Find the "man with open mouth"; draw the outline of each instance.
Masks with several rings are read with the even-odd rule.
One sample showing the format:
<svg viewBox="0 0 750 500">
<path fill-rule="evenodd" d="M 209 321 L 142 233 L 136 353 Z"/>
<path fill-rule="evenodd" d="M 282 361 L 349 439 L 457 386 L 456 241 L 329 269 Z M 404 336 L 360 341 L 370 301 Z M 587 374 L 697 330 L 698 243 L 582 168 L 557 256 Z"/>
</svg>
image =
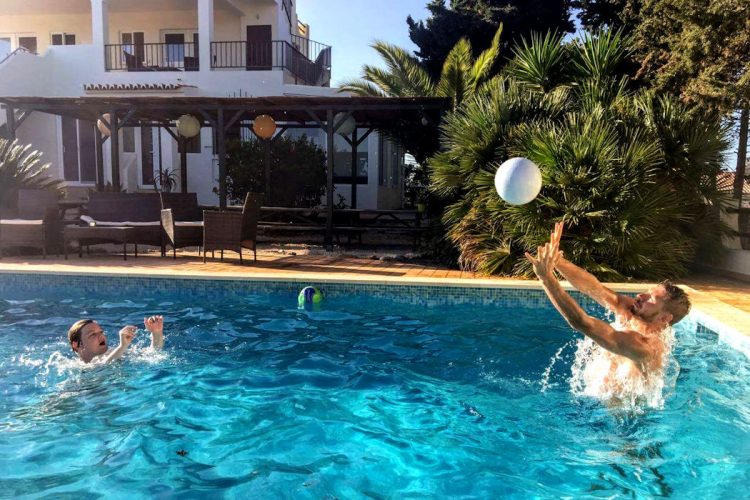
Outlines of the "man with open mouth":
<svg viewBox="0 0 750 500">
<path fill-rule="evenodd" d="M 108 352 L 108 347 L 106 335 L 102 328 L 94 319 L 82 319 L 73 324 L 70 328 L 68 334 L 68 339 L 72 349 L 84 363 L 88 363 L 97 358 L 102 357 L 104 363 L 109 363 L 122 357 L 136 335 L 137 327 L 132 325 L 126 326 L 119 331 L 120 343 L 116 349 Z M 155 349 L 161 349 L 164 343 L 163 334 L 163 316 L 152 316 L 144 319 L 144 328 L 151 333 L 151 347 Z"/>
</svg>

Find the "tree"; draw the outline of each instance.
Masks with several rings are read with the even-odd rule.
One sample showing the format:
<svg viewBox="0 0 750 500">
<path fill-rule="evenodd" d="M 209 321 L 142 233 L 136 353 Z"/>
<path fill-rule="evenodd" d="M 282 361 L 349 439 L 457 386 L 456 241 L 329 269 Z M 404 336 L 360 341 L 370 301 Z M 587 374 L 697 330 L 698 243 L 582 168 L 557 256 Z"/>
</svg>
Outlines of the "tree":
<svg viewBox="0 0 750 500">
<path fill-rule="evenodd" d="M 750 103 L 750 3 L 746 0 L 577 0 L 574 5 L 582 9 L 580 16 L 585 25 L 597 27 L 602 25 L 622 27 L 633 35 L 634 57 L 639 63 L 635 77 L 657 93 L 675 95 L 687 104 L 707 106 L 728 115 L 730 120 L 738 123 L 737 131 L 739 148 L 736 169 L 735 196 L 738 198 L 745 169 Z"/>
<path fill-rule="evenodd" d="M 700 244 L 710 241 L 718 246 L 722 228 L 714 209 L 720 200 L 713 181 L 721 167 L 726 132 L 718 115 L 690 109 L 674 100 L 631 91 L 616 69 L 627 50 L 619 33 L 601 33 L 564 46 L 559 36 L 538 36 L 518 47 L 505 75 L 498 77 L 446 119 L 442 128 L 442 150 L 430 159 L 432 191 L 452 201 L 443 215 L 449 238 L 458 248 L 461 267 L 486 273 L 527 274 L 531 271 L 522 254 L 546 242 L 552 222 L 564 219 L 569 229 L 565 248 L 569 258 L 605 279 L 674 277 L 684 273 L 697 254 Z M 494 190 L 494 173 L 502 162 L 513 156 L 528 157 L 540 166 L 545 184 L 536 201 L 520 206 L 507 205 Z"/>
<path fill-rule="evenodd" d="M 49 163 L 40 164 L 42 153 L 37 151 L 31 151 L 31 144 L 22 145 L 16 140 L 0 139 L 0 206 L 9 207 L 14 207 L 16 203 L 16 193 L 20 188 L 58 190 L 61 186 L 60 182 L 48 176 Z"/>
<path fill-rule="evenodd" d="M 272 192 L 270 201 L 278 206 L 293 207 L 308 207 L 318 205 L 325 191 L 326 177 L 326 153 L 305 135 L 296 139 L 281 137 L 273 141 L 271 155 L 271 180 Z M 230 198 L 241 201 L 248 192 L 265 192 L 265 145 L 256 139 L 248 141 L 233 140 L 227 143 L 227 192 Z"/>
<path fill-rule="evenodd" d="M 490 47 L 480 53 L 475 59 L 472 55 L 473 47 L 466 38 L 457 41 L 445 60 L 438 78 L 431 77 L 417 58 L 404 49 L 382 41 L 376 41 L 371 45 L 381 56 L 385 64 L 385 69 L 367 65 L 363 67 L 361 78 L 343 82 L 340 91 L 366 96 L 411 97 L 419 96 L 430 97 L 443 97 L 449 100 L 451 108 L 456 109 L 466 98 L 475 94 L 490 78 L 493 65 L 500 55 L 503 26 L 497 28 Z M 419 164 L 424 164 L 427 158 L 435 152 L 439 146 L 437 123 L 426 122 L 421 129 L 412 123 L 394 123 L 385 133 L 393 137 L 411 153 Z"/>
<path fill-rule="evenodd" d="M 477 56 L 480 52 L 490 47 L 498 26 L 502 24 L 504 28 L 504 35 L 501 48 L 501 53 L 510 55 L 509 49 L 523 37 L 527 37 L 533 32 L 557 31 L 562 32 L 573 32 L 573 25 L 570 19 L 570 11 L 569 0 L 451 0 L 449 9 L 444 0 L 432 0 L 427 6 L 431 16 L 425 21 L 415 22 L 410 15 L 407 19 L 410 38 L 419 48 L 416 54 L 424 64 L 429 74 L 434 78 L 440 75 L 444 61 L 459 40 L 466 38 L 473 48 L 473 55 Z M 493 73 L 497 72 L 505 61 L 501 59 L 495 63 Z"/>
</svg>

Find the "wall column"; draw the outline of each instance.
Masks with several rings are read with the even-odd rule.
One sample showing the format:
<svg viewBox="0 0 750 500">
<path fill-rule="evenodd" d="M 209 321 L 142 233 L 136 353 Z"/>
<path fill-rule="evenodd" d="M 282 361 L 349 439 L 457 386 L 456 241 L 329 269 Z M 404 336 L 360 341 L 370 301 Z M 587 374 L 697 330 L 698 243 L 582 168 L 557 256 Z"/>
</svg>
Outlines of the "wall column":
<svg viewBox="0 0 750 500">
<path fill-rule="evenodd" d="M 108 4 L 110 0 L 91 0 L 92 24 L 92 36 L 96 54 L 95 63 L 103 72 L 106 68 L 105 45 L 109 44 Z"/>
<path fill-rule="evenodd" d="M 198 54 L 199 58 L 200 72 L 211 72 L 211 43 L 214 38 L 214 0 L 198 0 L 198 26 L 199 32 L 198 37 L 199 41 Z"/>
</svg>

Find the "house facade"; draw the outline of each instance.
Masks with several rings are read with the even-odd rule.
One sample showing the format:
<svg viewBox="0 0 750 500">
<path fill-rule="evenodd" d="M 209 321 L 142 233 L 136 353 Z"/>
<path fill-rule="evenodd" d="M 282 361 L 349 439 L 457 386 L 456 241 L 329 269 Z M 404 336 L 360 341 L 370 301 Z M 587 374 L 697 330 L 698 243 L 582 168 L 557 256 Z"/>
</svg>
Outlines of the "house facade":
<svg viewBox="0 0 750 500">
<path fill-rule="evenodd" d="M 3 0 L 0 4 L 0 97 L 189 97 L 342 96 L 336 89 L 330 87 L 332 47 L 310 39 L 311 27 L 297 19 L 296 0 Z M 399 147 L 373 131 L 358 148 L 356 174 L 353 179 L 351 149 L 344 137 L 336 136 L 334 159 L 335 197 L 350 206 L 352 183 L 357 183 L 357 208 L 398 208 L 402 207 L 404 155 Z M 96 186 L 95 123 L 33 111 L 14 130 L 16 138 L 42 152 L 53 176 L 63 180 L 69 191 L 85 191 Z M 158 172 L 168 170 L 180 175 L 180 155 L 174 138 L 161 127 L 125 127 L 118 132 L 118 151 L 121 188 L 130 192 L 153 189 L 153 179 Z M 197 192 L 201 204 L 217 203 L 218 163 L 212 130 L 206 126 L 187 146 L 187 190 Z M 290 136 L 307 135 L 325 150 L 326 134 L 320 130 L 290 128 L 284 133 Z M 103 142 L 104 164 L 110 164 L 112 140 Z M 7 120 L 16 118 L 1 112 L 0 131 L 8 129 Z M 106 167 L 103 182 L 112 182 L 111 169 Z"/>
</svg>

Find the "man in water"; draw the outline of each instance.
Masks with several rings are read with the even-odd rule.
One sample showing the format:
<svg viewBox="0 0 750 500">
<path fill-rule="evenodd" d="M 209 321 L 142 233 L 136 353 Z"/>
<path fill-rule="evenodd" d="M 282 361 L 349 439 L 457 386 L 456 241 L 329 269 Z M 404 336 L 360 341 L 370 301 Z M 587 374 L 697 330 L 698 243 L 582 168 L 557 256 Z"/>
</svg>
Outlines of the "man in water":
<svg viewBox="0 0 750 500">
<path fill-rule="evenodd" d="M 119 331 L 120 345 L 107 354 L 108 347 L 105 333 L 96 321 L 89 319 L 82 319 L 73 324 L 69 329 L 68 338 L 72 349 L 85 364 L 102 355 L 103 362 L 108 363 L 121 358 L 135 337 L 137 327 L 132 325 L 126 326 Z M 144 319 L 144 328 L 151 333 L 151 347 L 155 349 L 161 349 L 164 343 L 163 334 L 163 316 L 153 316 Z"/>
<path fill-rule="evenodd" d="M 539 248 L 536 257 L 525 253 L 553 305 L 573 328 L 587 336 L 602 348 L 609 352 L 609 370 L 605 369 L 601 383 L 604 389 L 611 394 L 619 393 L 626 384 L 632 386 L 632 378 L 637 376 L 648 385 L 650 374 L 662 373 L 666 357 L 671 347 L 662 334 L 687 315 L 690 309 L 690 302 L 686 292 L 668 281 L 663 282 L 648 291 L 633 298 L 616 293 L 601 284 L 594 276 L 563 258 L 559 246 L 564 224 L 557 223 L 551 237 L 550 242 Z M 587 295 L 617 316 L 614 326 L 588 315 L 561 286 L 554 275 L 555 268 L 578 290 Z"/>
</svg>

